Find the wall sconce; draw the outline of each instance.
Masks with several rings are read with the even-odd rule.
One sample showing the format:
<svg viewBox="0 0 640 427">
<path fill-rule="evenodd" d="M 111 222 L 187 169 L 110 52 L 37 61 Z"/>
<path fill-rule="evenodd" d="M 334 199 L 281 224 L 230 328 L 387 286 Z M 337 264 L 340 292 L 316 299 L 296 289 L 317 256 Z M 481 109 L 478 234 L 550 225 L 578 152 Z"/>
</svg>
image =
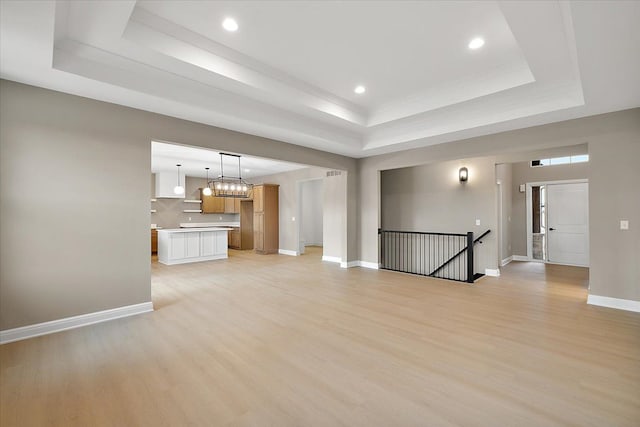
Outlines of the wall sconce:
<svg viewBox="0 0 640 427">
<path fill-rule="evenodd" d="M 468 181 L 468 169 L 465 167 L 463 167 L 459 169 L 459 180 L 460 182 L 464 182 Z"/>
</svg>

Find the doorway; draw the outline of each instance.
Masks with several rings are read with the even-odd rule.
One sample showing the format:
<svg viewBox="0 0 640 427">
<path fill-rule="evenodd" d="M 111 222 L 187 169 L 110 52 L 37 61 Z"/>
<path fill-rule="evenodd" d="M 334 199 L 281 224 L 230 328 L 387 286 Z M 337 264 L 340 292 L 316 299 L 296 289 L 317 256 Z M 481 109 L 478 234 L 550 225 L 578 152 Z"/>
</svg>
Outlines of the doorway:
<svg viewBox="0 0 640 427">
<path fill-rule="evenodd" d="M 570 181 L 527 183 L 527 246 L 528 258 L 532 260 L 557 264 L 581 266 L 587 267 L 589 263 L 588 196 L 588 180 L 575 180 Z"/>
<path fill-rule="evenodd" d="M 305 248 L 310 246 L 319 247 L 323 247 L 323 178 L 299 181 L 298 216 L 298 251 L 301 255 L 305 253 Z"/>
</svg>

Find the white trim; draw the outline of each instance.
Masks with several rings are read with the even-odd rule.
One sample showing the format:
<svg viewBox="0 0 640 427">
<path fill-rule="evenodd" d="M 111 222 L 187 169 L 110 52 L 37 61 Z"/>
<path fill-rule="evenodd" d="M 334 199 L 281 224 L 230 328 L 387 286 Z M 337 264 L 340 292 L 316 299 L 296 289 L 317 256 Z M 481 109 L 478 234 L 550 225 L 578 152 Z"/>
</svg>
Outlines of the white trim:
<svg viewBox="0 0 640 427">
<path fill-rule="evenodd" d="M 587 300 L 587 304 L 606 307 L 617 309 L 630 311 L 635 312 L 640 312 L 640 301 L 631 300 L 608 297 L 589 294 Z"/>
<path fill-rule="evenodd" d="M 495 277 L 499 277 L 500 275 L 500 270 L 498 269 L 492 269 L 486 268 L 485 271 L 485 275 L 488 276 Z"/>
<path fill-rule="evenodd" d="M 153 303 L 150 301 L 142 303 L 100 311 L 31 325 L 17 328 L 0 331 L 0 344 L 3 344 L 71 329 L 116 319 L 153 311 Z"/>
<path fill-rule="evenodd" d="M 526 256 L 528 260 L 532 260 L 532 214 L 532 183 L 526 183 L 525 194 L 526 223 L 526 246 L 527 254 Z"/>
<path fill-rule="evenodd" d="M 512 261 L 519 261 L 528 262 L 532 260 L 527 256 L 516 255 L 512 255 Z"/>
<path fill-rule="evenodd" d="M 322 261 L 338 263 L 342 263 L 342 259 L 340 257 L 328 256 L 323 255 L 322 257 Z"/>
<path fill-rule="evenodd" d="M 378 270 L 380 267 L 379 263 L 370 262 L 364 261 L 359 261 L 359 266 L 363 268 L 373 269 Z"/>
<path fill-rule="evenodd" d="M 228 251 L 227 253 L 202 257 L 187 258 L 183 258 L 175 259 L 167 261 L 158 259 L 158 262 L 167 265 L 173 265 L 190 263 L 208 261 L 223 259 L 228 259 Z"/>
<path fill-rule="evenodd" d="M 380 267 L 379 263 L 370 262 L 358 260 L 354 261 L 345 262 L 340 259 L 342 258 L 337 257 L 327 256 L 323 256 L 322 261 L 330 262 L 339 263 L 341 268 L 349 268 L 358 267 L 378 270 Z"/>
<path fill-rule="evenodd" d="M 510 262 L 514 260 L 513 256 L 509 256 L 501 261 L 501 265 L 499 266 L 503 267 L 510 263 Z"/>
<path fill-rule="evenodd" d="M 340 265 L 341 268 L 348 268 L 359 267 L 360 265 L 360 261 L 351 261 L 347 262 L 341 262 Z"/>
<path fill-rule="evenodd" d="M 279 249 L 278 252 L 279 254 L 291 256 L 297 256 L 299 255 L 297 251 L 283 249 Z"/>
</svg>

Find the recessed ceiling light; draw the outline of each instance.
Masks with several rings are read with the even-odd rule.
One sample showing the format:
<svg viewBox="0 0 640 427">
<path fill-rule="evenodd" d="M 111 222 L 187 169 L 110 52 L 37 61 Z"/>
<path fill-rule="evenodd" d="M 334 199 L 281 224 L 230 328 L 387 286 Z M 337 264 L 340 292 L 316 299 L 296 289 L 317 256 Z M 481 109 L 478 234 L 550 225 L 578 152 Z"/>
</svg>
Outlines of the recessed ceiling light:
<svg viewBox="0 0 640 427">
<path fill-rule="evenodd" d="M 364 86 L 360 85 L 359 85 L 355 87 L 354 92 L 357 94 L 361 94 L 365 93 L 366 89 Z"/>
<path fill-rule="evenodd" d="M 237 22 L 235 19 L 228 17 L 229 18 L 225 18 L 222 24 L 223 28 L 229 32 L 233 32 L 237 31 L 239 27 Z"/>
<path fill-rule="evenodd" d="M 480 38 L 481 37 L 476 37 L 470 41 L 468 45 L 469 49 L 473 49 L 474 50 L 479 48 L 483 46 L 485 43 L 484 39 Z"/>
<path fill-rule="evenodd" d="M 244 172 L 249 173 L 251 170 L 247 168 L 246 169 L 245 167 Z"/>
</svg>

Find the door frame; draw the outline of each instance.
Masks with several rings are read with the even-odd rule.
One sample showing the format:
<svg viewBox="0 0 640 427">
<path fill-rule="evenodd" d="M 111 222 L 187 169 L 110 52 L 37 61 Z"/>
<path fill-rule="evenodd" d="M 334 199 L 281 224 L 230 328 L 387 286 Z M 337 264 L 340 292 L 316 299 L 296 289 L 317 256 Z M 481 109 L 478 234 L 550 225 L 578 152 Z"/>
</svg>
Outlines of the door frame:
<svg viewBox="0 0 640 427">
<path fill-rule="evenodd" d="M 586 178 L 584 179 L 556 180 L 534 182 L 526 182 L 526 194 L 525 198 L 526 202 L 526 223 L 527 257 L 528 261 L 552 264 L 558 264 L 545 260 L 541 260 L 533 259 L 532 255 L 533 251 L 532 246 L 532 221 L 533 223 L 532 214 L 532 187 L 535 186 L 545 185 L 562 184 L 587 183 L 590 181 Z M 590 198 L 587 204 L 591 203 Z M 561 264 L 565 266 L 569 264 Z M 545 243 L 546 245 L 546 238 Z"/>
<path fill-rule="evenodd" d="M 323 185 L 323 192 L 324 190 L 324 177 L 316 177 L 314 178 L 301 179 L 296 181 L 296 196 L 297 200 L 296 207 L 296 233 L 297 251 L 296 255 L 303 255 L 305 252 L 305 246 L 301 239 L 301 228 L 303 224 L 302 211 L 302 191 L 304 183 L 307 183 L 313 181 L 321 181 Z M 324 199 L 322 202 L 323 214 L 324 217 Z"/>
<path fill-rule="evenodd" d="M 503 217 L 504 191 L 502 181 L 498 179 L 496 181 L 497 203 L 498 222 L 497 223 L 498 237 L 497 235 L 498 259 L 498 264 L 501 268 L 503 265 L 503 260 L 502 256 L 503 250 L 503 240 L 504 230 Z"/>
</svg>

